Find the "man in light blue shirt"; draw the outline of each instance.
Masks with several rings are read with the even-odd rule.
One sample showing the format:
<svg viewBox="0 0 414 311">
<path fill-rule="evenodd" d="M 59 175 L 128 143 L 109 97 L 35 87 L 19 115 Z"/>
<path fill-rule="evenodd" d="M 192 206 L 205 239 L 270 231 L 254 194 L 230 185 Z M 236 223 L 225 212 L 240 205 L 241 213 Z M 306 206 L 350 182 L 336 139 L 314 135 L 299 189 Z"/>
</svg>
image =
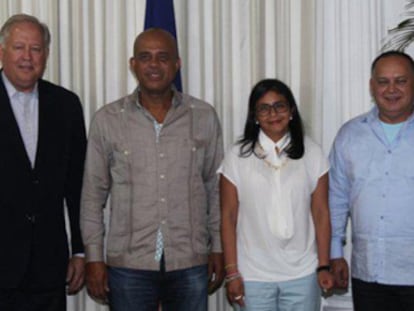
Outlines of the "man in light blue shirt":
<svg viewBox="0 0 414 311">
<path fill-rule="evenodd" d="M 372 64 L 370 86 L 371 92 L 376 104 L 371 111 L 355 118 L 343 125 L 336 137 L 330 156 L 331 168 L 329 172 L 330 182 L 330 201 L 332 228 L 331 262 L 338 288 L 348 288 L 348 266 L 342 254 L 348 216 L 352 223 L 352 292 L 355 311 L 414 310 L 414 122 L 413 112 L 414 92 L 414 63 L 411 57 L 401 52 L 391 51 L 379 55 Z"/>
</svg>

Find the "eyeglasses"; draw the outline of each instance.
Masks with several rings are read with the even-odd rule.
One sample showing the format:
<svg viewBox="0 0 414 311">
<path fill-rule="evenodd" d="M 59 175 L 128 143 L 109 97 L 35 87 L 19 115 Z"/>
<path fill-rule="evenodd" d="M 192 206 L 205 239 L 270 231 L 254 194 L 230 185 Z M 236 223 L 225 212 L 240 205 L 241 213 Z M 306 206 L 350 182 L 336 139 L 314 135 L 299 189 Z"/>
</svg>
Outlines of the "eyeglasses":
<svg viewBox="0 0 414 311">
<path fill-rule="evenodd" d="M 270 115 L 272 108 L 274 112 L 279 113 L 284 113 L 290 110 L 289 103 L 280 101 L 281 102 L 275 102 L 271 104 L 267 104 L 263 103 L 257 105 L 256 107 L 256 111 L 257 115 L 261 116 L 265 116 Z"/>
</svg>

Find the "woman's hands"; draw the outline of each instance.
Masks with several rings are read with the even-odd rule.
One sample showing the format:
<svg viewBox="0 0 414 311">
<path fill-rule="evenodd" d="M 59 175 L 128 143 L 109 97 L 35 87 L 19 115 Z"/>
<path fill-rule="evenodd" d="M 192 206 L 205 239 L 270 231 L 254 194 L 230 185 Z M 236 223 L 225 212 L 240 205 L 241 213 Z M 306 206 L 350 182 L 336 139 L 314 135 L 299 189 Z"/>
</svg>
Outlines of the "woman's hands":
<svg viewBox="0 0 414 311">
<path fill-rule="evenodd" d="M 227 297 L 230 304 L 237 304 L 242 307 L 246 306 L 245 305 L 244 300 L 244 287 L 243 280 L 240 275 L 240 277 L 230 280 L 226 282 L 226 287 Z"/>
</svg>

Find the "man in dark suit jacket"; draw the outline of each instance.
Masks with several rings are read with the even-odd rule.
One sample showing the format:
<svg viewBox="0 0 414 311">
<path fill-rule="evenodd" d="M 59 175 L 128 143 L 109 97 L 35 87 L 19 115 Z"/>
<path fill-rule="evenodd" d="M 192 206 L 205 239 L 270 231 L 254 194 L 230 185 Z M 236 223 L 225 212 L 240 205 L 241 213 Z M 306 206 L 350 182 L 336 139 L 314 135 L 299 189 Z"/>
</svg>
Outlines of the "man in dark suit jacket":
<svg viewBox="0 0 414 311">
<path fill-rule="evenodd" d="M 45 68 L 49 50 L 50 36 L 47 26 L 41 23 L 33 16 L 21 14 L 10 17 L 0 30 L 0 60 L 2 64 L 0 75 L 0 251 L 0 310 L 60 311 L 66 309 L 66 284 L 69 295 L 75 293 L 83 286 L 84 276 L 84 266 L 83 249 L 79 226 L 79 204 L 86 144 L 84 120 L 81 105 L 78 97 L 70 91 L 41 79 Z M 64 202 L 66 202 L 71 230 L 71 256 L 69 252 L 65 224 Z"/>
</svg>

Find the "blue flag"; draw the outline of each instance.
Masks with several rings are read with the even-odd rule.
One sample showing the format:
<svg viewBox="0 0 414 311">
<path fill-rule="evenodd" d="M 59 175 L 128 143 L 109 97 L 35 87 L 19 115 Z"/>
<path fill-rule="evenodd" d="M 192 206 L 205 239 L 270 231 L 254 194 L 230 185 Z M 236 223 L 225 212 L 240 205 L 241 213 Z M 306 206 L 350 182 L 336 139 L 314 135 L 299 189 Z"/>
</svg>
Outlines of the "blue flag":
<svg viewBox="0 0 414 311">
<path fill-rule="evenodd" d="M 176 33 L 175 18 L 173 0 L 146 0 L 146 7 L 145 22 L 144 29 L 152 28 L 154 27 L 161 28 L 169 32 L 177 39 Z M 180 71 L 178 71 L 174 81 L 174 84 L 178 91 L 182 92 L 182 87 Z"/>
</svg>

